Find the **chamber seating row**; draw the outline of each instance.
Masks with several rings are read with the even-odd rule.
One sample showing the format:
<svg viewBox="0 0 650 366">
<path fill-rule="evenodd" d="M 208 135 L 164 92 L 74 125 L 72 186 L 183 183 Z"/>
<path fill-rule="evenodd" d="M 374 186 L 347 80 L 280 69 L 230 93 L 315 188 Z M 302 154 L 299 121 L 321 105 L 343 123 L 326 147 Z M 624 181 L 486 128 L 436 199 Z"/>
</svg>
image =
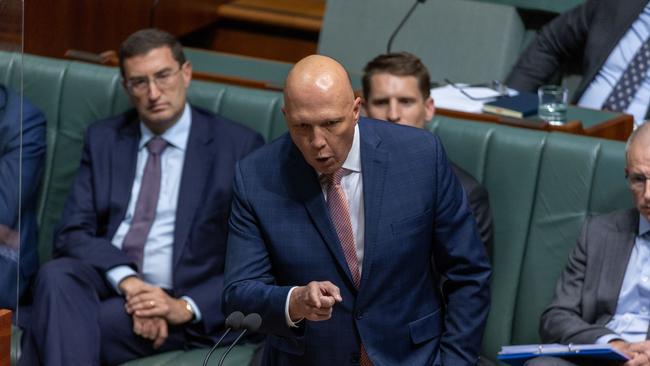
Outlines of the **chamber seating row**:
<svg viewBox="0 0 650 366">
<path fill-rule="evenodd" d="M 495 231 L 492 288 L 492 306 L 484 339 L 484 353 L 494 359 L 501 345 L 538 342 L 537 322 L 543 308 L 550 300 L 555 281 L 566 262 L 568 254 L 576 241 L 581 223 L 587 214 L 607 212 L 632 205 L 623 171 L 625 159 L 623 143 L 555 132 L 534 131 L 501 125 L 438 117 L 431 125 L 431 131 L 439 135 L 451 159 L 472 174 L 487 187 L 493 212 Z M 53 228 L 60 216 L 67 193 L 79 163 L 84 129 L 93 121 L 123 111 L 130 106 L 122 89 L 119 71 L 115 68 L 63 60 L 0 52 L 0 81 L 16 89 L 23 87 L 25 96 L 42 109 L 48 120 L 46 166 L 39 204 L 38 218 L 40 225 L 39 252 L 42 263 L 50 258 Z M 279 92 L 257 90 L 206 82 L 193 82 L 188 93 L 191 102 L 249 126 L 261 133 L 269 141 L 287 130 L 281 110 L 282 96 Z M 135 361 L 130 365 L 173 365 L 196 364 L 206 350 L 176 352 Z M 245 348 L 239 352 L 239 362 L 249 357 L 252 350 Z"/>
</svg>

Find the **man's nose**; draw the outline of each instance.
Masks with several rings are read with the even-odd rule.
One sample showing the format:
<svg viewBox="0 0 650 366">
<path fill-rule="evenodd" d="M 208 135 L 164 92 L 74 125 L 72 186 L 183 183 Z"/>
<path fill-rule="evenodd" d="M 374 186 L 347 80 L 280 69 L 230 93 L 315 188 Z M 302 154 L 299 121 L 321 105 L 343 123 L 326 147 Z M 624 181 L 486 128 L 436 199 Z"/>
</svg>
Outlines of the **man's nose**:
<svg viewBox="0 0 650 366">
<path fill-rule="evenodd" d="M 149 80 L 148 83 L 148 96 L 150 100 L 155 100 L 159 98 L 161 94 L 161 92 L 158 86 L 154 80 Z"/>
<path fill-rule="evenodd" d="M 324 132 L 321 127 L 316 126 L 312 131 L 311 141 L 310 142 L 313 148 L 319 149 L 323 148 L 326 144 L 326 140 L 324 136 Z"/>
<path fill-rule="evenodd" d="M 393 100 L 391 100 L 388 105 L 388 113 L 387 117 L 388 121 L 393 122 L 399 122 L 401 118 L 401 115 L 397 101 Z"/>
</svg>

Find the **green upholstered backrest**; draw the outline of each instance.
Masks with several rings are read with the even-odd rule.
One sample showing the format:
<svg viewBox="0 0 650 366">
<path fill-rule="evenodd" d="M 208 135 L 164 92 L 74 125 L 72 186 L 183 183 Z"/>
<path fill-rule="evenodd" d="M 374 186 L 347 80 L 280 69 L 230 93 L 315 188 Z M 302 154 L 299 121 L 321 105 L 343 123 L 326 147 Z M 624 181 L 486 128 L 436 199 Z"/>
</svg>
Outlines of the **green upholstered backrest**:
<svg viewBox="0 0 650 366">
<path fill-rule="evenodd" d="M 293 64 L 292 63 L 262 59 L 226 53 L 193 48 L 185 48 L 184 51 L 187 59 L 191 61 L 194 70 L 210 73 L 226 75 L 245 79 L 261 81 L 278 86 L 282 86 Z"/>
<path fill-rule="evenodd" d="M 523 43 L 524 26 L 515 9 L 509 6 L 460 0 L 429 0 L 419 6 L 394 40 L 392 51 L 408 51 L 420 57 L 429 70 L 433 81 L 442 81 L 445 77 L 458 82 L 477 82 L 504 78 L 519 54 Z M 378 54 L 385 53 L 389 38 L 414 1 L 376 0 L 328 0 L 318 46 L 319 53 L 333 57 L 341 62 L 350 71 L 360 73 L 367 62 Z"/>
<path fill-rule="evenodd" d="M 632 199 L 622 172 L 625 162 L 624 143 L 560 133 L 552 133 L 521 129 L 494 124 L 465 121 L 440 117 L 431 124 L 430 129 L 439 135 L 451 159 L 476 177 L 487 188 L 494 221 L 495 241 L 493 260 L 492 305 L 484 341 L 484 353 L 493 359 L 502 345 L 538 342 L 538 317 L 551 300 L 555 283 L 566 262 L 569 253 L 576 243 L 580 227 L 586 215 L 609 212 L 618 209 L 632 207 Z"/>
<path fill-rule="evenodd" d="M 38 217 L 40 225 L 39 236 L 39 251 L 42 262 L 50 258 L 53 230 L 60 217 L 67 194 L 79 164 L 85 128 L 94 121 L 117 114 L 129 108 L 130 104 L 121 84 L 121 78 L 117 68 L 28 55 L 21 58 L 18 54 L 0 52 L 0 80 L 16 89 L 20 88 L 21 79 L 19 70 L 23 70 L 24 95 L 44 112 L 47 119 L 47 148 L 46 165 L 40 199 Z M 282 96 L 279 92 L 256 90 L 193 80 L 187 97 L 192 103 L 242 123 L 256 130 L 269 140 L 278 136 L 286 128 L 281 110 Z"/>
<path fill-rule="evenodd" d="M 561 13 L 567 11 L 573 7 L 585 2 L 585 0 L 473 0 L 476 1 L 485 2 L 498 4 L 502 4 L 524 9 L 539 10 L 556 13 Z"/>
</svg>

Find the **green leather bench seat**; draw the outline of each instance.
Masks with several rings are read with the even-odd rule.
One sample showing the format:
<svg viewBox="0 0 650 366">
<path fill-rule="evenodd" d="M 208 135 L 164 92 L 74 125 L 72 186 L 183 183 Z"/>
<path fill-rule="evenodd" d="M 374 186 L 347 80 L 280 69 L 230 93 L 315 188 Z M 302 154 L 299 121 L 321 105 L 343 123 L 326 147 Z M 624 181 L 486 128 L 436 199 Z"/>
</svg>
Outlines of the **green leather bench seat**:
<svg viewBox="0 0 650 366">
<path fill-rule="evenodd" d="M 584 0 L 473 0 L 476 1 L 487 2 L 492 3 L 508 5 L 523 9 L 540 10 L 555 13 L 562 13 L 586 1 Z"/>
<path fill-rule="evenodd" d="M 39 235 L 39 255 L 42 262 L 50 259 L 53 231 L 60 217 L 67 194 L 79 164 L 85 128 L 92 122 L 121 112 L 129 108 L 129 101 L 121 86 L 121 78 L 117 69 L 91 64 L 26 55 L 21 59 L 19 54 L 0 52 L 0 81 L 20 91 L 22 70 L 23 76 L 24 95 L 42 110 L 47 119 L 47 147 L 46 164 L 39 203 L 38 218 L 40 226 Z M 187 96 L 192 103 L 242 123 L 260 132 L 267 141 L 283 133 L 285 126 L 281 111 L 282 93 L 248 89 L 207 82 L 193 81 Z M 229 358 L 238 359 L 250 357 L 251 352 L 237 349 Z M 174 355 L 172 364 L 184 364 L 185 357 L 184 353 Z M 200 358 L 196 352 L 188 352 L 187 361 Z M 152 365 L 166 365 L 161 361 L 141 363 Z"/>
<path fill-rule="evenodd" d="M 431 125 L 431 130 L 439 135 L 451 159 L 475 176 L 488 190 L 494 219 L 495 239 L 492 285 L 492 306 L 484 339 L 484 353 L 493 359 L 502 345 L 538 342 L 538 316 L 551 299 L 555 281 L 565 264 L 569 252 L 575 244 L 581 224 L 587 214 L 608 212 L 620 208 L 631 207 L 632 203 L 623 174 L 624 160 L 624 143 L 559 133 L 552 133 L 439 117 Z M 117 69 L 88 64 L 26 55 L 23 62 L 25 96 L 41 108 L 48 119 L 48 140 L 47 163 L 40 202 L 39 216 L 41 231 L 39 248 L 42 260 L 49 259 L 53 228 L 60 215 L 66 195 L 79 162 L 84 128 L 93 121 L 116 113 L 128 108 L 129 103 L 121 88 Z M 193 82 L 188 96 L 192 102 L 256 129 L 269 141 L 286 130 L 281 110 L 282 98 L 280 93 L 249 89 L 204 82 Z M 205 350 L 174 352 L 131 362 L 129 365 L 172 365 L 197 364 Z M 14 54 L 0 53 L 0 81 L 19 89 L 21 61 Z M 246 358 L 248 350 L 244 348 L 231 356 Z"/>
<path fill-rule="evenodd" d="M 586 215 L 609 212 L 617 209 L 634 207 L 623 172 L 625 162 L 624 143 L 554 132 L 550 133 L 516 128 L 487 123 L 479 123 L 438 117 L 431 126 L 431 130 L 440 136 L 451 160 L 459 164 L 484 184 L 488 192 L 494 221 L 494 236 L 493 275 L 491 284 L 492 304 L 484 340 L 484 353 L 493 359 L 502 345 L 538 343 L 538 317 L 552 298 L 554 286 L 578 237 L 580 227 Z"/>
<path fill-rule="evenodd" d="M 262 59 L 258 58 L 193 48 L 184 48 L 187 59 L 191 61 L 194 70 L 207 73 L 225 75 L 250 80 L 264 82 L 273 87 L 283 88 L 286 77 L 293 66 L 293 63 Z M 351 81 L 354 89 L 361 89 L 361 72 L 353 72 L 351 75 Z"/>
<path fill-rule="evenodd" d="M 214 51 L 205 50 L 193 48 L 184 48 L 187 59 L 191 61 L 194 70 L 210 73 L 226 75 L 241 78 L 266 82 L 272 85 L 282 87 L 288 73 L 293 65 L 292 63 L 268 60 Z"/>
<path fill-rule="evenodd" d="M 430 0 L 419 5 L 394 39 L 391 52 L 407 51 L 417 55 L 428 68 L 432 81 L 441 82 L 447 77 L 455 82 L 477 83 L 495 79 L 503 80 L 518 57 L 524 40 L 524 23 L 514 7 L 497 4 L 460 0 Z M 386 51 L 389 38 L 415 1 L 373 0 L 328 0 L 319 39 L 318 53 L 333 57 L 341 62 L 350 72 L 361 73 L 369 59 Z"/>
</svg>

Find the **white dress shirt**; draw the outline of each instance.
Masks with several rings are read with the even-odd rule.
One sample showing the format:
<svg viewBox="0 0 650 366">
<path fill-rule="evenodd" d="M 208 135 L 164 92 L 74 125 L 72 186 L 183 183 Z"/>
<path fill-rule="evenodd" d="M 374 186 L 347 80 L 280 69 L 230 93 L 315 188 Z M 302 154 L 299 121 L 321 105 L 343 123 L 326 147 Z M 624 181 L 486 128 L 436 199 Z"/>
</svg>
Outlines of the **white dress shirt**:
<svg viewBox="0 0 650 366">
<path fill-rule="evenodd" d="M 643 215 L 639 215 L 639 229 L 631 255 L 627 265 L 626 271 L 617 302 L 615 314 L 605 326 L 616 333 L 602 336 L 596 342 L 603 344 L 615 339 L 622 339 L 628 342 L 640 342 L 645 340 L 650 322 L 650 265 L 650 241 L 648 237 L 650 230 L 650 224 Z"/>
<path fill-rule="evenodd" d="M 191 109 L 187 103 L 179 120 L 160 136 L 169 144 L 161 155 L 161 175 L 160 190 L 155 217 L 148 235 L 144 250 L 141 278 L 146 282 L 166 289 L 173 288 L 172 272 L 173 250 L 176 212 L 185 156 L 191 124 Z M 139 142 L 135 176 L 126 213 L 111 242 L 114 246 L 121 249 L 125 237 L 131 225 L 147 159 L 149 155 L 146 145 L 155 135 L 140 121 L 141 138 Z M 126 277 L 138 275 L 131 267 L 123 265 L 110 269 L 106 274 L 107 278 L 118 293 L 120 293 L 118 285 Z M 200 311 L 195 303 L 191 298 L 183 296 L 193 309 L 196 321 L 200 321 Z"/>
<path fill-rule="evenodd" d="M 612 51 L 603 65 L 585 91 L 578 102 L 579 106 L 596 109 L 600 109 L 636 54 L 643 44 L 650 36 L 650 4 L 648 4 Z M 644 79 L 625 112 L 634 116 L 635 125 L 643 124 L 650 101 L 650 72 Z"/>
<path fill-rule="evenodd" d="M 365 226 L 363 184 L 361 165 L 359 128 L 357 123 L 354 130 L 353 143 L 346 159 L 342 167 L 348 172 L 341 178 L 341 186 L 347 199 L 352 228 L 354 235 L 359 272 L 362 273 L 362 265 L 364 254 Z M 296 327 L 297 322 L 292 322 L 289 315 L 289 301 L 292 293 L 296 286 L 289 291 L 285 305 L 285 315 L 288 326 Z M 325 200 L 327 200 L 327 183 L 321 180 L 321 187 Z"/>
</svg>

